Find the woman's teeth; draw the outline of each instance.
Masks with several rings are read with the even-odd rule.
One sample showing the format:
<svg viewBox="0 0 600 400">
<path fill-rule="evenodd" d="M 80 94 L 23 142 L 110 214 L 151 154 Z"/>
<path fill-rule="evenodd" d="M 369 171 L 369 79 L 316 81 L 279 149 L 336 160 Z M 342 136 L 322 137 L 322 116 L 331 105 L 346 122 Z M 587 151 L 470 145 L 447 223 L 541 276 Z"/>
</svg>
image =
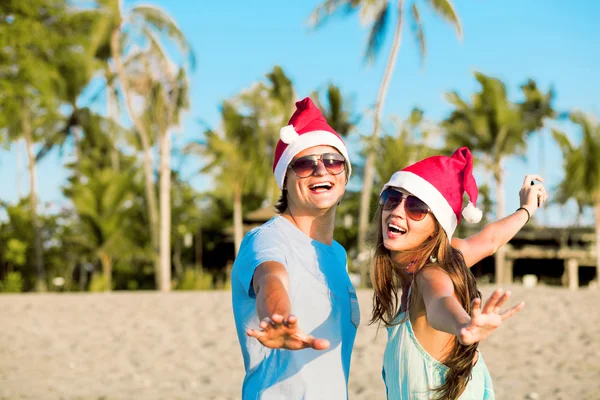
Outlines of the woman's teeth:
<svg viewBox="0 0 600 400">
<path fill-rule="evenodd" d="M 406 230 L 396 225 L 392 224 L 388 224 L 388 228 L 391 232 L 396 233 L 405 234 L 406 232 Z"/>
</svg>

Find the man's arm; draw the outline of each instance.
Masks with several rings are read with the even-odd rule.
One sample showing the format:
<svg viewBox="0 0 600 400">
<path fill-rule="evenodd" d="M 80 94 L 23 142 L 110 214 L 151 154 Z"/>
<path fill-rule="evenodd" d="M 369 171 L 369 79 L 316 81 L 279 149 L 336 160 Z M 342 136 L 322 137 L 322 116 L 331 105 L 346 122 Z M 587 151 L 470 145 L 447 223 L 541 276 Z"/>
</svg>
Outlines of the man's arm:
<svg viewBox="0 0 600 400">
<path fill-rule="evenodd" d="M 521 209 L 502 219 L 486 225 L 481 231 L 465 239 L 453 238 L 450 244 L 455 248 L 461 251 L 464 257 L 467 266 L 471 267 L 484 258 L 493 255 L 500 247 L 504 245 L 527 223 L 529 215 L 532 216 L 537 210 L 547 199 L 548 196 L 545 189 L 542 184 L 531 185 L 533 179 L 543 183 L 543 179 L 537 175 L 526 175 L 523 185 L 520 190 L 519 194 L 520 198 L 520 206 L 526 209 L 527 211 Z"/>
<path fill-rule="evenodd" d="M 285 266 L 277 262 L 270 261 L 260 264 L 255 270 L 252 283 L 256 296 L 256 312 L 260 320 L 259 329 L 247 329 L 246 334 L 257 339 L 265 346 L 271 348 L 281 348 L 291 350 L 310 348 L 321 350 L 327 349 L 330 345 L 329 341 L 304 334 L 298 326 L 298 320 L 291 312 L 291 304 L 288 291 L 289 285 L 289 277 Z"/>
<path fill-rule="evenodd" d="M 291 305 L 288 293 L 289 279 L 287 271 L 283 265 L 277 262 L 270 261 L 261 264 L 256 268 L 252 283 L 256 296 L 256 309 L 259 320 L 262 320 L 275 314 L 281 315 L 286 319 L 291 312 Z"/>
</svg>

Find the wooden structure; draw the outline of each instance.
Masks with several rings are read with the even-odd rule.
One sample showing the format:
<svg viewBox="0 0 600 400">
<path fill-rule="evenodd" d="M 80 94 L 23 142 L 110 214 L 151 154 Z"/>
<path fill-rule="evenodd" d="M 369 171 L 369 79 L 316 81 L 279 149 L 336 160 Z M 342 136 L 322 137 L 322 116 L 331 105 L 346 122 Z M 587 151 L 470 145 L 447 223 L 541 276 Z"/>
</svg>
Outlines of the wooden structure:
<svg viewBox="0 0 600 400">
<path fill-rule="evenodd" d="M 579 286 L 579 269 L 583 267 L 596 267 L 595 231 L 593 227 L 577 228 L 560 228 L 534 227 L 521 230 L 506 246 L 505 260 L 501 271 L 496 271 L 496 276 L 500 276 L 499 283 L 509 283 L 513 281 L 513 271 L 515 261 L 525 259 L 545 259 L 562 260 L 564 264 L 564 271 L 562 279 L 563 285 L 576 290 Z M 596 281 L 598 281 L 598 269 L 596 269 Z"/>
</svg>

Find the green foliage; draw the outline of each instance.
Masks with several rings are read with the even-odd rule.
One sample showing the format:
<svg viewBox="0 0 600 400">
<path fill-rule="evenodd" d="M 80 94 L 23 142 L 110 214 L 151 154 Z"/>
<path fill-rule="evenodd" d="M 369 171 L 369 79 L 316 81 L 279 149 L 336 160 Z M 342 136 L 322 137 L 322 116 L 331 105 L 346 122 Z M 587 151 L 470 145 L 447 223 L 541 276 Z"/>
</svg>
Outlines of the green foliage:
<svg viewBox="0 0 600 400">
<path fill-rule="evenodd" d="M 19 293 L 23 291 L 24 286 L 22 277 L 19 272 L 9 272 L 5 278 L 4 282 L 0 281 L 0 292 Z"/>
<path fill-rule="evenodd" d="M 326 102 L 321 102 L 319 93 L 315 91 L 311 96 L 315 103 L 322 112 L 328 123 L 333 129 L 343 137 L 346 137 L 353 131 L 360 120 L 360 116 L 356 115 L 353 109 L 352 102 L 347 99 L 342 95 L 341 91 L 337 86 L 330 84 L 327 88 L 325 95 Z"/>
<path fill-rule="evenodd" d="M 411 164 L 422 159 L 439 153 L 439 150 L 433 148 L 428 145 L 433 134 L 431 130 L 432 123 L 424 119 L 423 111 L 415 108 L 406 120 L 398 123 L 397 132 L 397 136 L 387 135 L 379 138 L 375 145 L 375 154 L 377 154 L 375 165 L 376 171 L 375 190 L 377 196 L 382 187 L 391 177 L 394 173 Z"/>
<path fill-rule="evenodd" d="M 213 280 L 212 275 L 206 272 L 202 272 L 198 273 L 192 269 L 185 269 L 182 279 L 179 282 L 176 289 L 181 291 L 204 290 L 208 290 L 213 289 Z"/>
<path fill-rule="evenodd" d="M 347 15 L 358 10 L 362 25 L 370 25 L 365 56 L 365 60 L 372 63 L 380 52 L 387 34 L 392 11 L 397 12 L 401 25 L 406 19 L 409 24 L 422 60 L 426 57 L 426 40 L 417 0 L 403 1 L 403 9 L 399 9 L 399 1 L 387 0 L 326 0 L 313 11 L 308 22 L 313 26 L 318 27 L 322 25 L 332 16 L 339 13 Z M 462 38 L 462 27 L 459 17 L 451 0 L 432 0 L 427 2 L 434 12 L 454 28 L 459 38 Z M 406 11 L 410 9 L 410 13 Z"/>
<path fill-rule="evenodd" d="M 489 169 L 497 168 L 501 160 L 508 155 L 521 154 L 525 152 L 527 136 L 543 126 L 544 117 L 553 117 L 554 113 L 551 104 L 553 94 L 551 89 L 547 94 L 541 94 L 532 80 L 521 87 L 526 99 L 520 103 L 514 103 L 508 99 L 505 86 L 500 80 L 476 72 L 475 76 L 481 87 L 481 91 L 473 94 L 470 105 L 455 92 L 446 93 L 446 98 L 454 108 L 450 116 L 441 124 L 447 131 L 446 144 L 449 149 L 455 149 L 462 146 L 467 146 L 474 152 L 479 153 L 486 162 Z"/>
<path fill-rule="evenodd" d="M 221 127 L 218 131 L 210 129 L 204 132 L 205 140 L 190 145 L 186 151 L 208 158 L 208 162 L 201 172 L 211 173 L 220 184 L 216 190 L 219 196 L 233 198 L 235 189 L 241 186 L 243 195 L 260 195 L 266 200 L 274 201 L 279 192 L 272 174 L 272 162 L 280 128 L 286 124 L 290 114 L 289 108 L 293 98 L 293 88 L 290 81 L 279 67 L 275 67 L 268 75 L 268 84 L 260 83 L 236 97 L 223 103 L 221 109 Z"/>
<path fill-rule="evenodd" d="M 103 274 L 99 274 L 95 273 L 92 277 L 89 287 L 89 291 L 92 292 L 104 292 L 106 288 L 106 281 L 102 275 Z"/>
<path fill-rule="evenodd" d="M 15 266 L 22 266 L 26 263 L 26 259 L 27 247 L 28 249 L 27 243 L 21 241 L 15 238 L 8 239 L 6 250 L 4 257 L 6 261 L 11 262 Z"/>
<path fill-rule="evenodd" d="M 557 203 L 564 204 L 570 199 L 574 199 L 578 203 L 580 214 L 585 206 L 593 206 L 600 203 L 600 124 L 589 115 L 579 112 L 573 112 L 570 117 L 572 122 L 580 127 L 582 135 L 581 143 L 577 146 L 573 145 L 566 134 L 558 130 L 553 130 L 553 135 L 563 153 L 563 166 L 565 173 L 564 179 L 559 185 L 556 198 Z"/>
</svg>

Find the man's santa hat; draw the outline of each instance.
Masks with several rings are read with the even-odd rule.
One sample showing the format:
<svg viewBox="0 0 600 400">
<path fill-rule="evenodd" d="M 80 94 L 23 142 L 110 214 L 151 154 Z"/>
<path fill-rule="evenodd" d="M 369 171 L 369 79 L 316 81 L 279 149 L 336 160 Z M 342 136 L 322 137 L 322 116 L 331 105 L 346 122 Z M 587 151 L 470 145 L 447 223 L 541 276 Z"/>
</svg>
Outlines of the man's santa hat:
<svg viewBox="0 0 600 400">
<path fill-rule="evenodd" d="M 340 135 L 334 129 L 330 127 L 318 108 L 315 105 L 308 96 L 302 100 L 296 102 L 296 110 L 289 121 L 287 126 L 280 129 L 280 139 L 277 144 L 274 157 L 273 170 L 279 188 L 283 190 L 283 186 L 288 166 L 292 160 L 297 154 L 306 149 L 314 146 L 325 145 L 334 147 L 346 158 L 346 167 L 349 178 L 351 171 L 351 166 L 346 147 Z"/>
<path fill-rule="evenodd" d="M 424 159 L 393 174 L 389 182 L 385 184 L 382 191 L 389 187 L 395 187 L 404 189 L 420 199 L 427 204 L 447 235 L 450 240 L 461 218 L 461 212 L 466 221 L 470 223 L 478 223 L 482 217 L 482 211 L 476 208 L 478 193 L 477 185 L 472 174 L 473 162 L 470 150 L 465 146 L 455 151 L 452 156 L 435 156 Z M 470 200 L 466 208 L 462 210 L 463 195 L 466 192 Z"/>
</svg>

